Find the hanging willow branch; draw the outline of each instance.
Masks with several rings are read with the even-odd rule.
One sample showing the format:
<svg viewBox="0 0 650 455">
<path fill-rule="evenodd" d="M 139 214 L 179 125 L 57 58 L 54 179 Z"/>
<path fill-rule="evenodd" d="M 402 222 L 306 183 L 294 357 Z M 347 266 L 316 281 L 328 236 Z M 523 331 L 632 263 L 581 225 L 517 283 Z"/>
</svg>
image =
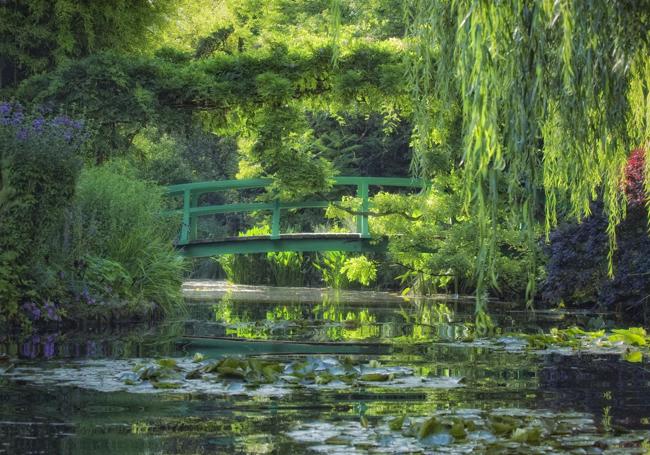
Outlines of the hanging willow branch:
<svg viewBox="0 0 650 455">
<path fill-rule="evenodd" d="M 494 269 L 496 226 L 501 206 L 515 215 L 531 246 L 536 240 L 534 228 L 542 220 L 547 232 L 557 224 L 559 211 L 580 219 L 590 214 L 591 201 L 602 197 L 609 220 L 610 258 L 615 248 L 615 230 L 626 211 L 620 188 L 622 170 L 631 144 L 630 137 L 648 141 L 649 104 L 648 27 L 650 9 L 645 1 L 577 2 L 569 0 L 510 0 L 495 2 L 476 0 L 410 0 L 407 4 L 408 75 L 414 108 L 416 154 L 423 158 L 431 147 L 431 138 L 439 128 L 444 128 L 444 107 L 460 106 L 463 148 L 462 163 L 466 210 L 478 219 L 479 231 L 477 310 L 482 311 L 481 298 L 488 283 L 496 284 Z M 535 268 L 534 263 L 529 272 L 528 298 L 531 302 L 534 294 Z M 630 135 L 630 117 L 637 122 Z"/>
</svg>

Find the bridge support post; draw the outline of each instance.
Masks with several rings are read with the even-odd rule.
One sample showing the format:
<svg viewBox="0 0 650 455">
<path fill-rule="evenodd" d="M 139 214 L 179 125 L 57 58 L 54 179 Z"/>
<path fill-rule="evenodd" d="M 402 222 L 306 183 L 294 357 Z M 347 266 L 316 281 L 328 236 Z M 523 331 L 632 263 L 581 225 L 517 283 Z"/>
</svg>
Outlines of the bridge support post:
<svg viewBox="0 0 650 455">
<path fill-rule="evenodd" d="M 189 243 L 190 221 L 190 189 L 183 190 L 183 210 L 181 231 L 179 239 L 179 244 L 183 245 Z"/>
<path fill-rule="evenodd" d="M 280 211 L 281 213 L 280 205 L 280 201 L 276 199 L 273 205 L 272 217 L 271 230 L 271 234 L 270 239 L 280 239 Z"/>
<path fill-rule="evenodd" d="M 370 238 L 369 228 L 368 224 L 369 198 L 369 187 L 368 182 L 364 180 L 364 181 L 357 186 L 357 195 L 361 200 L 361 206 L 360 210 L 363 214 L 357 215 L 357 228 L 358 232 L 362 238 Z"/>
<path fill-rule="evenodd" d="M 196 240 L 198 237 L 198 223 L 197 216 L 190 216 L 189 221 L 189 231 L 188 235 L 189 235 L 188 241 Z M 190 194 L 189 204 L 191 209 L 198 206 L 198 200 L 199 196 L 196 194 Z"/>
</svg>

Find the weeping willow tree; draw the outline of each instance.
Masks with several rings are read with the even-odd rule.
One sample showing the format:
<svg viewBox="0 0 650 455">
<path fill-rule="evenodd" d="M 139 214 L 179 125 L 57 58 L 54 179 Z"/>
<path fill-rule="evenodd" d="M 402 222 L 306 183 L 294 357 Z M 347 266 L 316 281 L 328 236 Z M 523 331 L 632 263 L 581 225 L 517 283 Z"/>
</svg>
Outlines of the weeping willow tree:
<svg viewBox="0 0 650 455">
<path fill-rule="evenodd" d="M 464 199 L 466 208 L 479 222 L 479 243 L 477 289 L 477 312 L 485 310 L 483 295 L 488 285 L 497 285 L 493 264 L 498 207 L 505 205 L 532 243 L 537 241 L 534 227 L 540 223 L 549 231 L 557 224 L 559 215 L 581 219 L 590 214 L 591 200 L 602 198 L 609 221 L 610 260 L 616 244 L 615 229 L 625 214 L 625 203 L 619 187 L 630 147 L 646 145 L 650 135 L 650 67 L 648 56 L 650 2 L 629 0 L 594 2 L 566 0 L 453 0 L 408 0 L 405 4 L 408 78 L 414 107 L 416 170 L 426 175 L 430 151 L 442 149 L 457 134 L 462 146 L 461 166 L 464 174 Z M 530 305 L 535 291 L 535 270 L 532 266 L 527 292 Z M 453 129 L 454 112 L 461 117 L 462 126 L 458 132 Z"/>
</svg>

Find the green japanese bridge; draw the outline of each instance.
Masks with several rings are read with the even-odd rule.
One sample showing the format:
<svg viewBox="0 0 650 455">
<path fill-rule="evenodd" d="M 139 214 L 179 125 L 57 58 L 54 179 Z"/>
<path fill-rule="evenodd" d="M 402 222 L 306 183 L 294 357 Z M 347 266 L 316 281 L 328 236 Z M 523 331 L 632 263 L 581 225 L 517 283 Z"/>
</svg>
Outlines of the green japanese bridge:
<svg viewBox="0 0 650 455">
<path fill-rule="evenodd" d="M 181 196 L 183 201 L 181 231 L 176 245 L 183 255 L 189 257 L 205 257 L 226 254 L 260 253 L 288 251 L 304 252 L 311 251 L 380 251 L 385 249 L 385 239 L 373 239 L 369 233 L 368 217 L 371 204 L 370 197 L 370 187 L 398 187 L 419 189 L 424 187 L 424 181 L 420 179 L 384 177 L 335 177 L 334 187 L 356 187 L 356 195 L 361 201 L 360 209 L 356 215 L 356 232 L 342 233 L 281 233 L 280 222 L 283 210 L 311 208 L 326 208 L 333 202 L 324 200 L 308 200 L 297 202 L 284 202 L 277 200 L 269 202 L 254 202 L 217 205 L 199 205 L 199 199 L 203 194 L 233 190 L 241 190 L 265 188 L 272 183 L 272 179 L 259 179 L 212 181 L 181 184 L 168 187 L 167 194 L 173 197 Z M 255 211 L 268 211 L 272 213 L 271 235 L 227 237 L 218 239 L 198 239 L 198 218 L 202 216 Z"/>
</svg>

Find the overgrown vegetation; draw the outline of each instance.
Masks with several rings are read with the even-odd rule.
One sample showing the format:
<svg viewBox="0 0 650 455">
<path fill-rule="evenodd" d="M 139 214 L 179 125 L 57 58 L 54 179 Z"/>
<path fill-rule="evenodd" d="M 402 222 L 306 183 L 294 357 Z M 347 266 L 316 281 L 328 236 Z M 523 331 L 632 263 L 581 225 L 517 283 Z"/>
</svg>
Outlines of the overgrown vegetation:
<svg viewBox="0 0 650 455">
<path fill-rule="evenodd" d="M 23 311 L 55 320 L 58 316 L 53 306 L 65 294 L 60 282 L 59 273 L 63 272 L 59 258 L 52 254 L 55 246 L 60 241 L 61 227 L 75 189 L 80 163 L 75 153 L 80 145 L 80 124 L 66 117 L 59 116 L 47 119 L 40 115 L 27 113 L 18 104 L 0 103 L 0 303 L 0 322 L 25 320 Z"/>
<path fill-rule="evenodd" d="M 83 142 L 52 144 L 58 158 L 39 149 L 54 166 L 39 177 L 54 199 L 39 199 L 39 216 L 46 220 L 19 234 L 8 220 L 1 226 L 26 245 L 53 229 L 65 212 L 87 231 L 89 220 L 69 208 L 80 163 L 86 165 L 79 190 L 106 203 L 145 203 L 142 199 L 125 200 L 115 187 L 122 177 L 149 196 L 154 187 L 137 179 L 161 185 L 208 179 L 267 177 L 274 179 L 267 195 L 244 191 L 243 199 L 300 200 L 326 194 L 337 204 L 329 209 L 328 228 L 346 230 L 359 202 L 347 192 L 330 193 L 332 177 L 337 174 L 406 176 L 414 172 L 431 184 L 422 194 L 387 194 L 373 187 L 370 229 L 375 236 L 390 236 L 388 260 L 328 254 L 318 255 L 280 253 L 262 257 L 225 257 L 219 260 L 230 279 L 240 282 L 296 285 L 319 275 L 332 287 L 346 287 L 351 281 L 383 287 L 400 280 L 406 291 L 476 293 L 480 319 L 489 296 L 525 301 L 533 308 L 538 285 L 545 280 L 544 234 L 552 239 L 551 251 L 563 234 L 550 232 L 558 225 L 585 219 L 597 205 L 607 223 L 584 221 L 607 235 L 593 242 L 593 259 L 606 257 L 585 280 L 642 281 L 644 260 L 625 254 L 647 240 L 638 211 L 650 187 L 648 160 L 624 174 L 629 151 L 647 146 L 649 136 L 650 77 L 647 0 L 602 2 L 597 5 L 558 1 L 488 3 L 476 0 L 448 1 L 346 0 L 305 2 L 234 0 L 135 1 L 92 7 L 70 1 L 1 3 L 0 89 L 6 98 L 19 100 L 33 112 L 40 108 L 83 120 Z M 72 261 L 83 261 L 89 275 L 124 289 L 122 293 L 95 292 L 102 298 L 176 300 L 170 289 L 180 268 L 170 258 L 171 235 L 163 221 L 146 216 L 158 239 L 150 249 L 126 225 L 104 226 L 101 234 L 144 256 L 141 263 L 85 234 Z M 24 302 L 39 262 L 55 277 L 58 249 L 46 245 L 29 250 L 38 260 L 2 251 L 4 292 Z M 269 222 L 264 214 L 200 220 L 198 230 L 214 239 Z M 551 257 L 543 297 L 548 300 L 580 300 L 582 292 L 567 279 L 558 285 L 557 258 Z M 3 146 L 3 184 L 17 178 L 7 175 L 17 136 L 9 130 Z M 322 228 L 313 213 L 290 213 L 292 225 L 307 232 Z M 160 274 L 170 288 L 158 295 L 147 285 L 149 273 Z M 96 176 L 114 185 L 111 191 L 88 190 L 82 181 Z M 235 202 L 233 193 L 203 195 L 201 205 Z M 67 169 L 60 182 L 47 183 L 59 159 Z M 93 168 L 109 162 L 114 176 L 95 174 Z M 645 306 L 643 285 L 639 283 L 635 306 Z M 86 241 L 99 250 L 80 252 Z M 36 186 L 19 189 L 26 198 Z M 63 232 L 72 243 L 75 229 Z"/>
<path fill-rule="evenodd" d="M 113 301 L 122 302 L 135 307 L 147 303 L 159 305 L 164 313 L 172 313 L 182 302 L 180 290 L 183 265 L 183 260 L 173 248 L 172 241 L 177 235 L 178 221 L 162 215 L 165 204 L 162 188 L 119 172 L 117 166 L 105 165 L 100 167 L 84 170 L 80 176 L 75 197 L 67 218 L 66 231 L 67 240 L 62 253 L 67 255 L 69 263 L 74 264 L 74 291 L 78 299 L 105 305 Z"/>
<path fill-rule="evenodd" d="M 51 322 L 91 315 L 108 316 L 117 308 L 121 316 L 142 313 L 144 306 L 157 305 L 169 314 L 180 304 L 181 261 L 173 250 L 171 240 L 176 234 L 177 224 L 160 216 L 164 207 L 162 190 L 157 186 L 118 173 L 118 166 L 106 166 L 80 171 L 82 162 L 79 155 L 85 140 L 84 124 L 68 117 L 26 113 L 18 104 L 1 103 L 0 108 L 0 212 L 1 216 L 0 231 L 0 319 L 5 323 Z"/>
</svg>

